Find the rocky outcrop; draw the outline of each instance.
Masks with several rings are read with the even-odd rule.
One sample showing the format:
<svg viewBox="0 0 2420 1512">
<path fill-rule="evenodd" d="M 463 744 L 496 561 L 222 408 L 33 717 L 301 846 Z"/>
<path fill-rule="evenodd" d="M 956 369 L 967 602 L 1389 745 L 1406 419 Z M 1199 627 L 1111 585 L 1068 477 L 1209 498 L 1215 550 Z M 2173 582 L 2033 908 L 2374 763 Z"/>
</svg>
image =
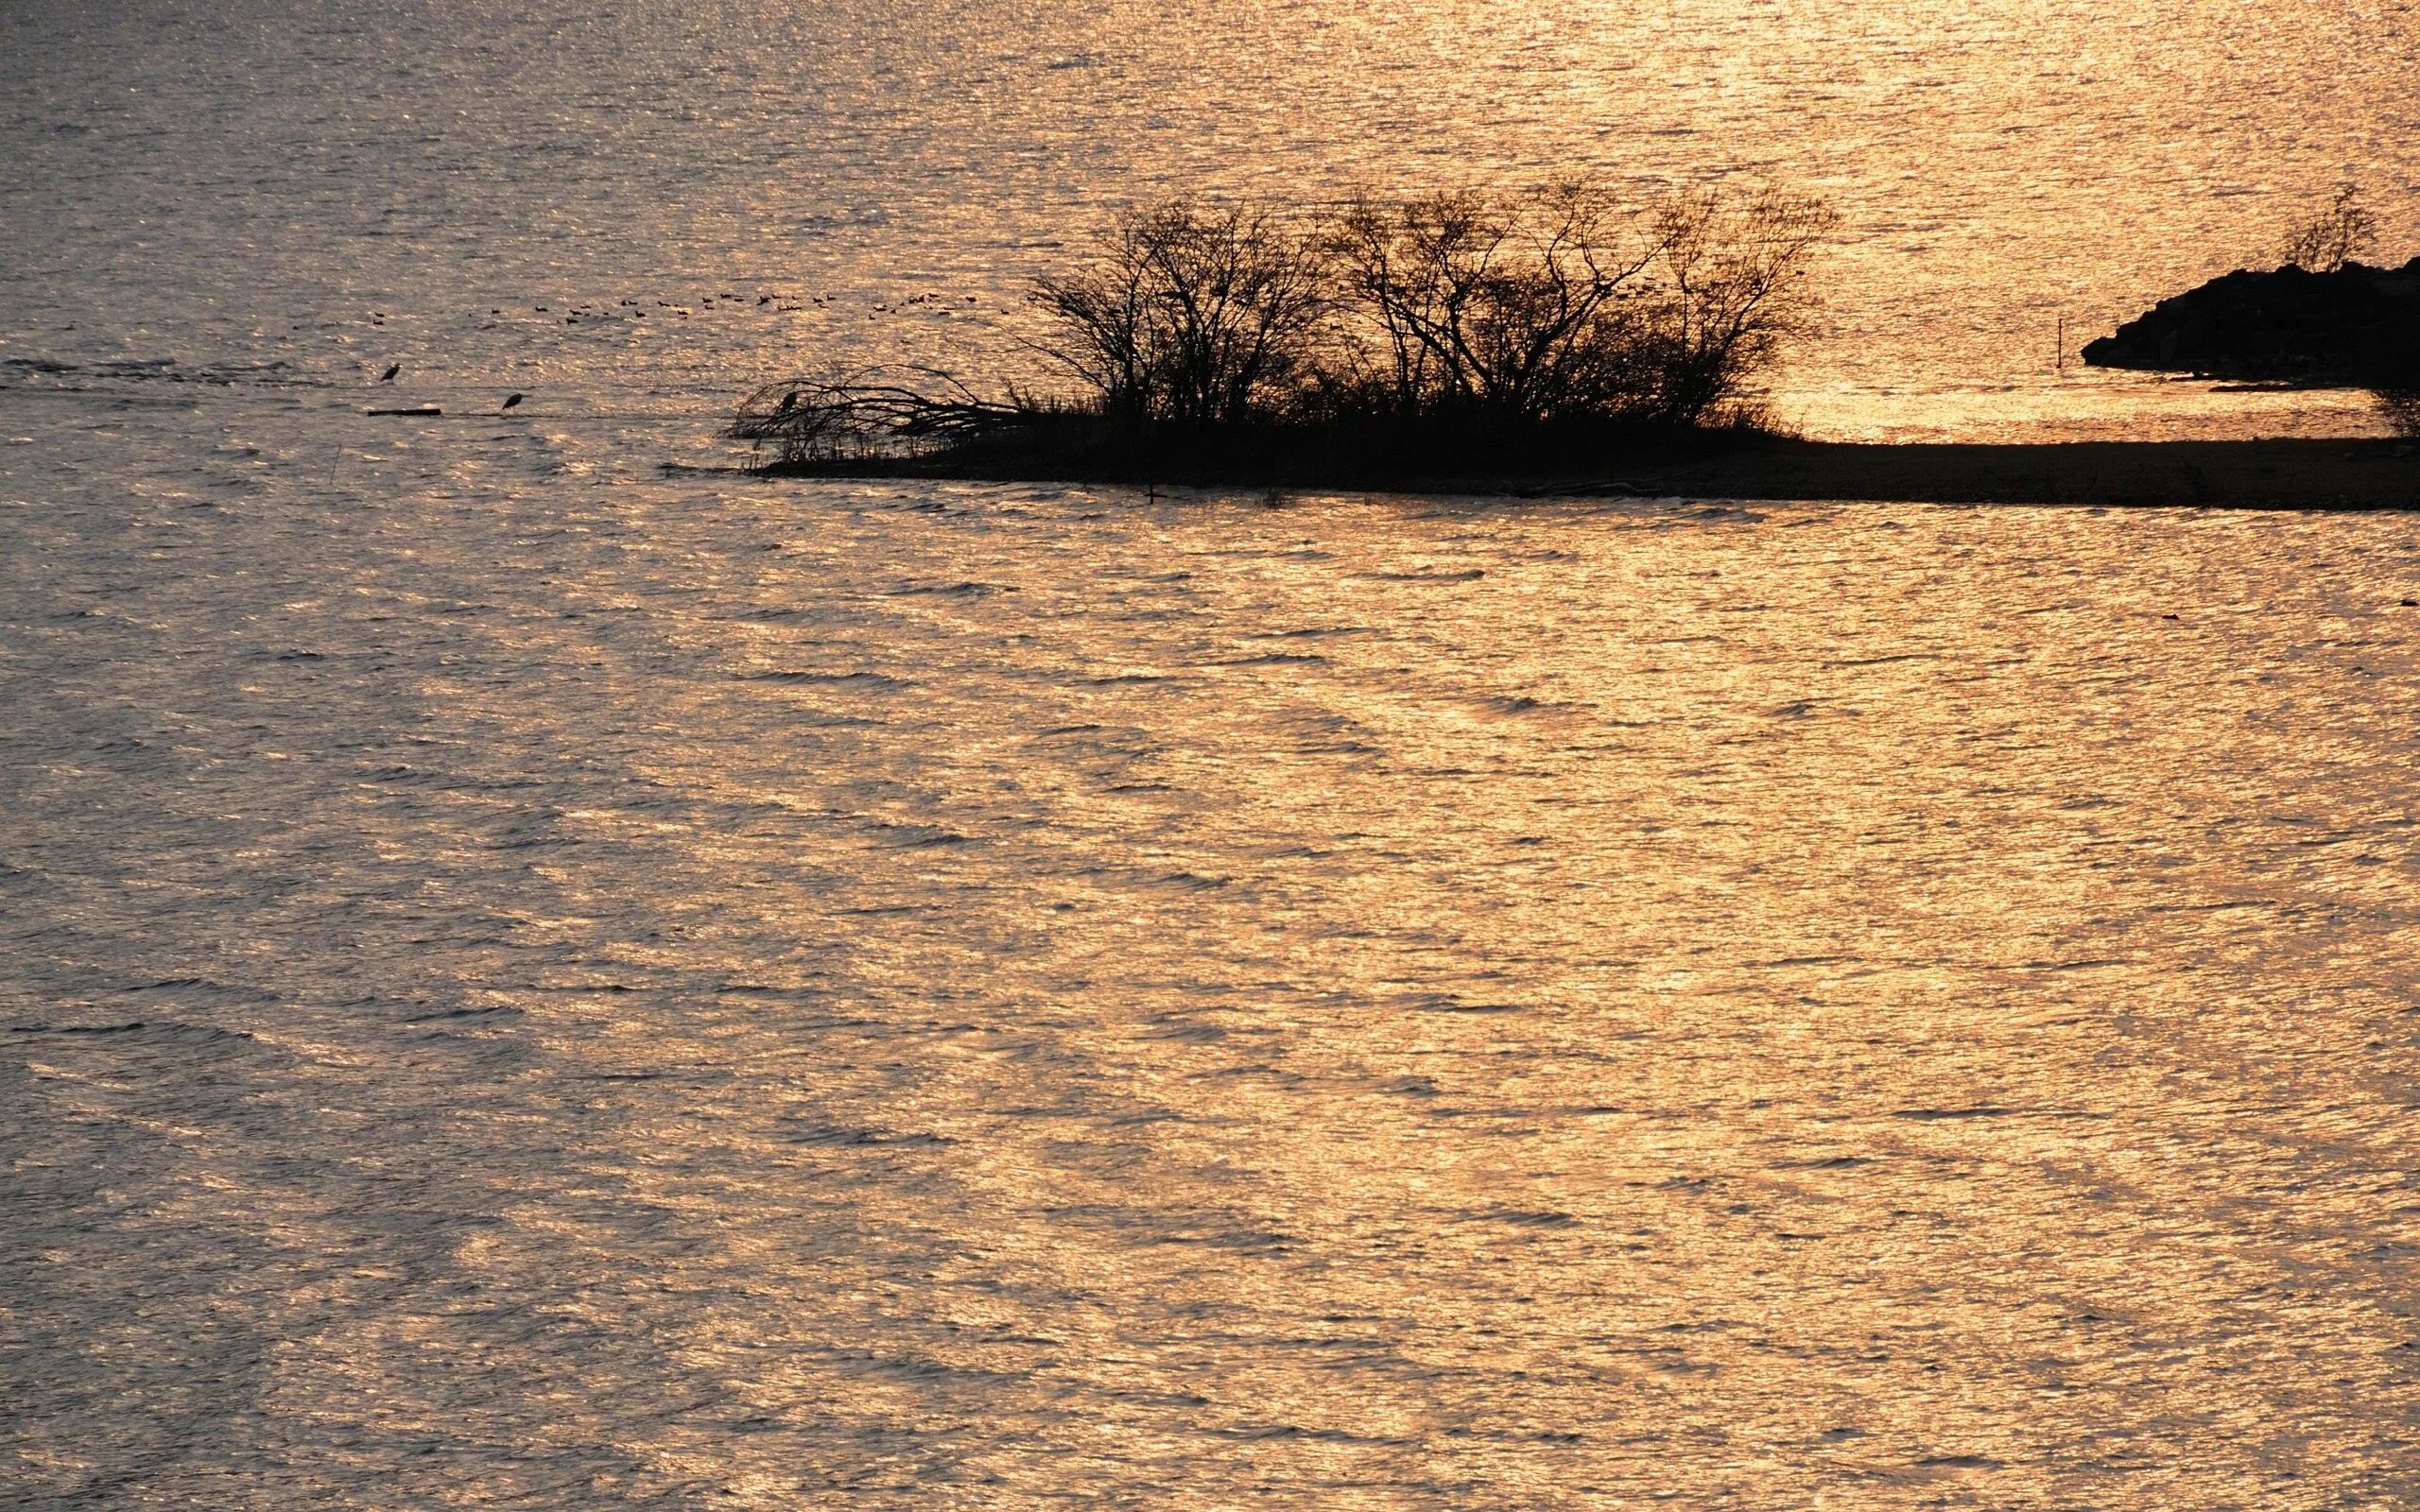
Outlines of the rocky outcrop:
<svg viewBox="0 0 2420 1512">
<path fill-rule="evenodd" d="M 2420 385 L 2420 256 L 2399 268 L 2374 268 L 2357 263 L 2322 274 L 2290 266 L 2268 272 L 2238 270 L 2161 303 L 2083 350 L 2084 362 L 2102 367 L 2184 372 L 2228 379 L 2394 387 Z"/>
</svg>

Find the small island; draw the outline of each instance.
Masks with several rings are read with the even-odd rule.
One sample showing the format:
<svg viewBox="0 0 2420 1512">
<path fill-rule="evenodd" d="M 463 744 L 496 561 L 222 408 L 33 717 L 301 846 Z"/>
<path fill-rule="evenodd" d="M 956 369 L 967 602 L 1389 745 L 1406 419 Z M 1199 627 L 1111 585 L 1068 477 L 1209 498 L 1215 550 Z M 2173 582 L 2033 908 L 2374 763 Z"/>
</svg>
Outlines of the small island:
<svg viewBox="0 0 2420 1512">
<path fill-rule="evenodd" d="M 762 472 L 777 475 L 934 477 L 1286 490 L 1340 490 L 1497 494 L 2281 507 L 2420 508 L 2420 458 L 2409 439 L 1887 444 L 1814 441 L 1779 433 L 1758 402 L 1763 381 L 1807 323 L 1815 254 L 1837 222 L 1822 202 L 1780 192 L 1683 191 L 1648 206 L 1576 180 L 1530 191 L 1361 198 L 1321 214 L 1177 201 L 1125 215 L 1076 269 L 1036 280 L 1029 296 L 1046 333 L 1031 348 L 1069 391 L 984 398 L 944 373 L 872 371 L 769 383 L 744 402 L 728 433 L 760 448 Z M 2383 386 L 2410 369 L 2420 258 L 2408 268 L 2237 273 L 2161 306 L 2084 350 L 2089 362 L 2242 378 Z"/>
<path fill-rule="evenodd" d="M 2420 256 L 2398 268 L 2372 267 L 2352 260 L 2321 272 L 2290 263 L 2272 271 L 2237 270 L 2167 301 L 2082 350 L 2084 362 L 2110 368 L 2178 372 L 2241 381 L 2395 389 L 2420 388 Z"/>
<path fill-rule="evenodd" d="M 2281 385 L 2367 387 L 2377 391 L 2405 435 L 2420 433 L 2420 255 L 2400 267 L 2367 266 L 2359 259 L 2378 246 L 2378 224 L 2355 181 L 2340 184 L 2325 211 L 2289 230 L 2273 270 L 2238 269 L 2168 301 L 2083 350 L 2087 364 Z"/>
</svg>

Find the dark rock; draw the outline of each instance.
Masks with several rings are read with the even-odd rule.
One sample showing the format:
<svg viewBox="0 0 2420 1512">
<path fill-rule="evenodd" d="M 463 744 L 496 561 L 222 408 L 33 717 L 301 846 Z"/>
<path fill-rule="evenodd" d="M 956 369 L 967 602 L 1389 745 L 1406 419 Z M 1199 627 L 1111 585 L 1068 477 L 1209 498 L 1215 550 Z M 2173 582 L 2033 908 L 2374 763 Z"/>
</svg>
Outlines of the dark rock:
<svg viewBox="0 0 2420 1512">
<path fill-rule="evenodd" d="M 2100 367 L 2187 372 L 2229 379 L 2363 386 L 2420 384 L 2420 256 L 2399 268 L 2374 268 L 2356 263 L 2325 274 L 2289 266 L 2267 273 L 2239 269 L 2169 300 L 2083 349 L 2084 362 Z"/>
</svg>

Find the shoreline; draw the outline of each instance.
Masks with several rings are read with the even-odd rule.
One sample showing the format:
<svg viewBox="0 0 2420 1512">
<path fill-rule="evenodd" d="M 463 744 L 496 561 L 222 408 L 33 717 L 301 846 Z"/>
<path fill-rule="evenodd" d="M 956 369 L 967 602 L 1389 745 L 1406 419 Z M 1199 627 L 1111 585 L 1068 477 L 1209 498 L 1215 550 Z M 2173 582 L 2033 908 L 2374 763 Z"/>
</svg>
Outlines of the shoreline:
<svg viewBox="0 0 2420 1512">
<path fill-rule="evenodd" d="M 2398 439 L 1863 443 L 1773 438 L 1646 453 L 1614 454 L 1586 468 L 1567 456 L 1543 468 L 1455 468 L 1354 460 L 1219 455 L 1153 456 L 1043 448 L 768 466 L 751 470 L 763 477 L 932 478 L 998 482 L 1499 495 L 1513 497 L 1622 497 L 2296 509 L 2420 509 L 2420 444 Z"/>
</svg>

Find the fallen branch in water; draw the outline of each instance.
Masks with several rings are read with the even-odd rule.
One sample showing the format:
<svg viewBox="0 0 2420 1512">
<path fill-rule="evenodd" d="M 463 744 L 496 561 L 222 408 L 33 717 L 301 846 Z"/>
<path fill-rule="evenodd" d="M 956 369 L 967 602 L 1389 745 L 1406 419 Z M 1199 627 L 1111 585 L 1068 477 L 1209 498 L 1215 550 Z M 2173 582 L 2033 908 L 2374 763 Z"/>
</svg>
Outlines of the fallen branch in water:
<svg viewBox="0 0 2420 1512">
<path fill-rule="evenodd" d="M 838 378 L 786 380 L 759 387 L 739 407 L 727 435 L 774 452 L 769 466 L 791 468 L 848 461 L 906 459 L 956 450 L 1031 424 L 1047 407 L 1013 394 L 1009 403 L 982 400 L 947 373 L 919 368 L 907 370 L 930 381 L 941 390 L 934 394 L 884 379 L 888 369 L 875 369 Z"/>
</svg>

